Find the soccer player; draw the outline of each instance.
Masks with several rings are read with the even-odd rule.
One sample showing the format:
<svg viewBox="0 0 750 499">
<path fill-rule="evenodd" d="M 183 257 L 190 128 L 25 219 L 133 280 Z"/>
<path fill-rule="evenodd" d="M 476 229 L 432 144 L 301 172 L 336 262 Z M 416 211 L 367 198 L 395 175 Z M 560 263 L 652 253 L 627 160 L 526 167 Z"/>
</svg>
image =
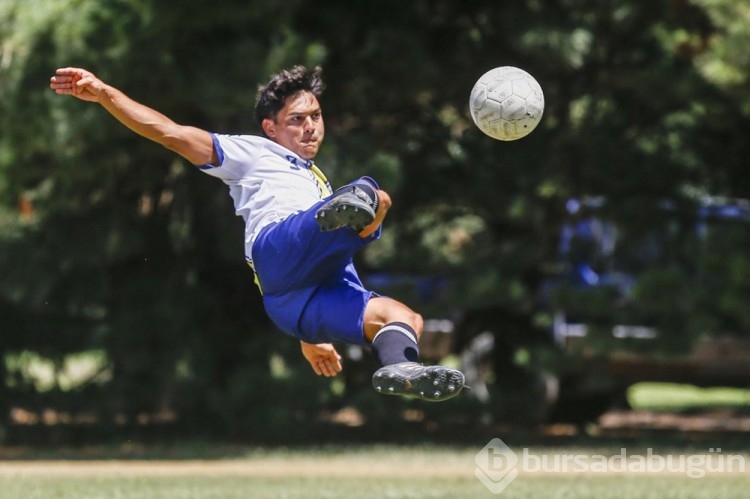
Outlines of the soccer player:
<svg viewBox="0 0 750 499">
<path fill-rule="evenodd" d="M 54 92 L 97 103 L 132 131 L 165 147 L 226 184 L 238 215 L 245 220 L 245 254 L 263 297 L 264 308 L 278 329 L 300 340 L 302 353 L 317 375 L 334 376 L 342 370 L 341 358 L 332 343 L 337 342 L 369 346 L 382 367 L 373 374 L 373 388 L 384 394 L 412 396 L 433 401 L 447 400 L 463 389 L 464 377 L 460 371 L 442 366 L 424 366 L 419 363 L 418 342 L 423 326 L 422 317 L 403 303 L 364 288 L 353 265 L 353 256 L 381 234 L 384 217 L 391 206 L 391 197 L 370 177 L 363 177 L 332 192 L 329 182 L 313 161 L 324 138 L 324 122 L 319 99 L 324 89 L 320 66 L 313 69 L 297 66 L 272 76 L 268 82 L 259 88 L 254 114 L 264 136 L 220 134 L 178 124 L 157 111 L 139 103 L 83 68 L 59 68 L 49 82 Z"/>
</svg>

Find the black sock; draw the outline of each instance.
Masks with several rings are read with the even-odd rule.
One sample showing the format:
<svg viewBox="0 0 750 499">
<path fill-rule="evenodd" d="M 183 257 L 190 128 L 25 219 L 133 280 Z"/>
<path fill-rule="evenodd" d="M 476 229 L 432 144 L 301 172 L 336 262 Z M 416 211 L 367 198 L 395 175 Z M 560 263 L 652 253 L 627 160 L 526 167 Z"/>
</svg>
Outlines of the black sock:
<svg viewBox="0 0 750 499">
<path fill-rule="evenodd" d="M 409 325 L 401 322 L 392 322 L 382 327 L 375 336 L 372 342 L 372 350 L 379 363 L 383 366 L 404 362 L 418 362 L 419 356 L 416 333 Z"/>
</svg>

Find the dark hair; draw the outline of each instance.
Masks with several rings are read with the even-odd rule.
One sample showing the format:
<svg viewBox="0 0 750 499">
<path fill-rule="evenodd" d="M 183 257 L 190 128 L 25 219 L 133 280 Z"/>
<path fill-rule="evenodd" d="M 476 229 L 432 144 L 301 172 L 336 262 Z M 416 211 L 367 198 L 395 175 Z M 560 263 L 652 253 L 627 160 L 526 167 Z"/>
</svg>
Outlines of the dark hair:
<svg viewBox="0 0 750 499">
<path fill-rule="evenodd" d="M 255 105 L 255 118 L 262 131 L 262 123 L 264 119 L 275 120 L 278 113 L 284 106 L 287 99 L 304 91 L 311 92 L 317 99 L 321 96 L 325 88 L 322 78 L 322 69 L 319 65 L 311 70 L 299 64 L 290 69 L 281 71 L 271 77 L 267 83 L 259 87 Z"/>
</svg>

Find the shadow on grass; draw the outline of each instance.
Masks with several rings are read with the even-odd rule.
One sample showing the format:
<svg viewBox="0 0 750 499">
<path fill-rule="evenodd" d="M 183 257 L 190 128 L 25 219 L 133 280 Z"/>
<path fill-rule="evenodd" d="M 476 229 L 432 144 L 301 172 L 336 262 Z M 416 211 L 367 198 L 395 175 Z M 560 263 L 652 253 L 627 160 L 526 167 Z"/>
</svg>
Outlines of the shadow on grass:
<svg viewBox="0 0 750 499">
<path fill-rule="evenodd" d="M 547 424 L 532 426 L 501 423 L 482 424 L 476 421 L 472 424 L 465 423 L 423 421 L 396 425 L 363 424 L 355 427 L 330 423 L 305 423 L 291 429 L 284 435 L 267 435 L 260 429 L 257 434 L 235 439 L 188 436 L 163 428 L 123 436 L 104 431 L 99 434 L 92 428 L 87 428 L 89 435 L 85 440 L 54 438 L 59 444 L 46 440 L 38 431 L 32 442 L 21 442 L 0 447 L 0 461 L 19 460 L 201 460 L 243 458 L 272 449 L 309 450 L 363 448 L 381 445 L 404 446 L 431 446 L 482 449 L 492 438 L 499 438 L 512 448 L 537 447 L 562 448 L 653 448 L 690 451 L 720 447 L 726 451 L 745 452 L 750 445 L 750 431 L 699 431 L 687 429 L 650 427 L 627 422 L 623 415 L 625 422 L 619 425 L 590 424 L 581 426 L 558 424 Z"/>
</svg>

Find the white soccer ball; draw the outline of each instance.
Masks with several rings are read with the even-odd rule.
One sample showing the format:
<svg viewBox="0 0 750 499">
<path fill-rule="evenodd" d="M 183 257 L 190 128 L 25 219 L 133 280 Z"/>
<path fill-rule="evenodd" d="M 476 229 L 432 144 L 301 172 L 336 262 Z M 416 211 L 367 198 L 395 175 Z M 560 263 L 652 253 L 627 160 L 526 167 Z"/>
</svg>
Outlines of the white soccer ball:
<svg viewBox="0 0 750 499">
<path fill-rule="evenodd" d="M 472 89 L 470 99 L 470 111 L 475 124 L 479 129 L 492 138 L 504 141 L 517 140 L 531 133 L 540 122 L 544 109 L 544 95 L 541 87 L 534 77 L 524 70 L 509 65 L 492 69 L 481 76 Z"/>
</svg>

